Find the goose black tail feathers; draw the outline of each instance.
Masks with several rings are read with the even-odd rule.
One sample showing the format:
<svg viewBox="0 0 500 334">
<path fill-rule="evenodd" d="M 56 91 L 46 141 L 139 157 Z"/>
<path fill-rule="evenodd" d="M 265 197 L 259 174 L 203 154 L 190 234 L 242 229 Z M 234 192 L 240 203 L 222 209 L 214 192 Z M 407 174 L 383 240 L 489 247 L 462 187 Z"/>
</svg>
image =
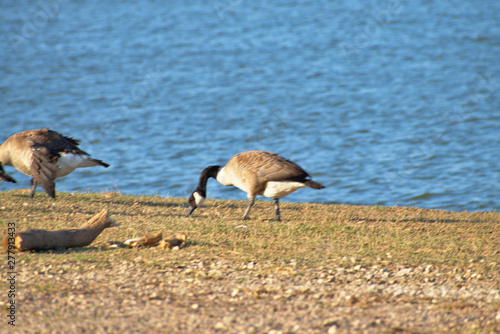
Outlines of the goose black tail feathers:
<svg viewBox="0 0 500 334">
<path fill-rule="evenodd" d="M 321 189 L 325 188 L 324 186 L 317 182 L 311 180 L 307 180 L 304 184 L 309 187 L 315 189 Z"/>
</svg>

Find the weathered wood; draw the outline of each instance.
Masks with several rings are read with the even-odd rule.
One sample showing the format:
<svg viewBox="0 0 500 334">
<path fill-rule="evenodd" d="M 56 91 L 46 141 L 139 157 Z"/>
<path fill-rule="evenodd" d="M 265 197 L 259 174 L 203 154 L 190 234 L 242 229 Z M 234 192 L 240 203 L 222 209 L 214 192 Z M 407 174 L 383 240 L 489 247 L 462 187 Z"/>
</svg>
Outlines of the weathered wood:
<svg viewBox="0 0 500 334">
<path fill-rule="evenodd" d="M 162 233 L 161 231 L 159 232 L 154 234 L 127 240 L 123 244 L 130 247 L 151 246 L 157 246 L 160 241 L 162 238 Z"/>
<path fill-rule="evenodd" d="M 176 247 L 182 247 L 185 243 L 187 236 L 184 234 L 180 233 L 176 233 L 166 238 L 160 242 L 159 247 L 162 249 L 170 249 Z"/>
<path fill-rule="evenodd" d="M 108 218 L 108 211 L 104 210 L 94 216 L 84 224 L 81 228 L 77 229 L 61 230 L 56 231 L 38 230 L 40 229 L 22 231 L 15 234 L 14 239 L 15 249 L 20 251 L 37 250 L 45 250 L 59 248 L 84 247 L 92 243 L 99 234 L 106 228 L 112 226 L 113 221 Z M 7 250 L 9 246 L 8 236 L 3 239 L 4 250 Z"/>
</svg>

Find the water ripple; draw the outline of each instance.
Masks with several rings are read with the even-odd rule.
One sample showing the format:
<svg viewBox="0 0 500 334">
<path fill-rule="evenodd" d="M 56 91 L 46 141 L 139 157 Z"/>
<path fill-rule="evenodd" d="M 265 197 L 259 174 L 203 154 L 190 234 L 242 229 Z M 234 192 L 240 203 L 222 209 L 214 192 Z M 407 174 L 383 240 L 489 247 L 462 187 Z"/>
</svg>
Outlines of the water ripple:
<svg viewBox="0 0 500 334">
<path fill-rule="evenodd" d="M 3 128 L 0 141 L 21 130 L 47 126 L 82 140 L 82 148 L 113 166 L 107 170 L 88 169 L 59 180 L 57 189 L 71 191 L 114 189 L 133 194 L 157 194 L 161 196 L 187 196 L 196 185 L 201 170 L 209 164 L 223 164 L 236 152 L 253 149 L 275 151 L 299 164 L 328 188 L 318 191 L 303 188 L 285 199 L 290 201 L 376 205 L 405 205 L 454 210 L 498 210 L 500 181 L 499 152 L 500 99 L 498 94 L 500 74 L 497 3 L 398 2 L 398 8 L 390 8 L 387 2 L 376 1 L 367 5 L 361 2 L 224 2 L 224 6 L 215 8 L 210 2 L 162 3 L 151 1 L 125 4 L 93 1 L 61 4 L 56 17 L 30 31 L 26 24 L 41 5 L 8 0 L 1 8 L 0 47 L 7 52 L 0 53 L 0 110 Z M 245 199 L 244 192 L 208 183 L 211 197 Z M 7 168 L 20 181 L 20 185 L 0 184 L 0 191 L 28 186 L 29 179 Z"/>
</svg>

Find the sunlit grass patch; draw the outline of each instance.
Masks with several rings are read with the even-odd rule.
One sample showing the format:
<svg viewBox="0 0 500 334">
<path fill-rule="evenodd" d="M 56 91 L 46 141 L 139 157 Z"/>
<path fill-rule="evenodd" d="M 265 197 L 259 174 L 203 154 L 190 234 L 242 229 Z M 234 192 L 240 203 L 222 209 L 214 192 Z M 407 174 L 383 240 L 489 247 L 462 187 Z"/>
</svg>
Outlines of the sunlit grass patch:
<svg viewBox="0 0 500 334">
<path fill-rule="evenodd" d="M 178 232 L 187 233 L 188 239 L 185 251 L 170 254 L 163 260 L 165 265 L 190 256 L 199 257 L 209 261 L 222 258 L 226 261 L 237 263 L 248 259 L 280 263 L 292 260 L 310 266 L 324 265 L 333 259 L 356 258 L 356 262 L 368 265 L 383 261 L 415 266 L 427 263 L 452 267 L 456 266 L 488 272 L 495 271 L 499 262 L 500 241 L 496 238 L 500 214 L 492 212 L 478 213 L 461 213 L 413 208 L 309 204 L 305 203 L 282 203 L 282 222 L 268 220 L 273 214 L 272 202 L 266 201 L 257 201 L 248 221 L 240 220 L 248 202 L 209 199 L 192 217 L 186 218 L 186 198 L 163 198 L 156 196 L 125 196 L 115 193 L 94 194 L 58 193 L 57 199 L 53 200 L 41 193 L 32 199 L 27 196 L 27 189 L 0 193 L 1 206 L 0 215 L 1 226 L 5 235 L 7 222 L 15 222 L 18 231 L 29 228 L 60 229 L 77 227 L 93 215 L 103 209 L 108 209 L 110 215 L 120 226 L 105 230 L 92 245 L 82 249 L 49 251 L 45 253 L 27 253 L 22 255 L 26 262 L 63 259 L 78 263 L 106 261 L 111 258 L 122 261 L 130 261 L 138 252 L 152 258 L 159 255 L 158 250 L 144 249 L 138 250 L 106 249 L 107 241 L 118 241 L 160 231 L 165 235 Z"/>
</svg>

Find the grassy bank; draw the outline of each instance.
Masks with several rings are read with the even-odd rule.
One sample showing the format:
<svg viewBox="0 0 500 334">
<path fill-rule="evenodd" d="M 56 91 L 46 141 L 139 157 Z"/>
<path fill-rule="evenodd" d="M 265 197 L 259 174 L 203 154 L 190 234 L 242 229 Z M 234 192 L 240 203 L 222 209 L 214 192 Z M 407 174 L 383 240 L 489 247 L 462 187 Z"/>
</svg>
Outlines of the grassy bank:
<svg viewBox="0 0 500 334">
<path fill-rule="evenodd" d="M 18 287 L 17 295 L 19 307 L 16 330 L 28 332 L 40 324 L 40 331 L 51 331 L 60 326 L 70 326 L 69 331 L 85 329 L 95 332 L 143 330 L 149 332 L 173 330 L 184 332 L 209 331 L 228 332 L 347 332 L 360 330 L 370 332 L 433 332 L 437 331 L 494 332 L 500 322 L 500 302 L 497 297 L 500 279 L 500 213 L 460 213 L 412 208 L 281 203 L 282 222 L 268 221 L 274 216 L 272 203 L 265 201 L 256 202 L 249 221 L 240 220 L 247 202 L 237 201 L 209 200 L 188 219 L 185 199 L 152 197 L 122 196 L 116 193 L 82 194 L 59 193 L 55 201 L 38 192 L 34 199 L 29 198 L 27 189 L 0 193 L 0 219 L 3 235 L 7 232 L 7 223 L 14 222 L 17 229 L 60 229 L 77 227 L 102 209 L 108 209 L 111 218 L 122 226 L 106 229 L 89 247 L 34 253 L 17 253 Z M 107 241 L 119 241 L 159 231 L 167 234 L 183 232 L 189 237 L 186 246 L 178 251 L 166 251 L 155 248 L 139 249 L 107 248 Z M 85 311 L 72 307 L 74 303 L 86 305 Z M 128 312 L 135 315 L 128 320 L 121 318 Z M 476 293 L 465 293 L 469 289 L 478 289 Z M 400 316 L 398 320 L 392 318 L 391 313 Z M 9 290 L 3 281 L 2 291 Z M 432 312 L 437 319 L 428 320 Z"/>
</svg>

